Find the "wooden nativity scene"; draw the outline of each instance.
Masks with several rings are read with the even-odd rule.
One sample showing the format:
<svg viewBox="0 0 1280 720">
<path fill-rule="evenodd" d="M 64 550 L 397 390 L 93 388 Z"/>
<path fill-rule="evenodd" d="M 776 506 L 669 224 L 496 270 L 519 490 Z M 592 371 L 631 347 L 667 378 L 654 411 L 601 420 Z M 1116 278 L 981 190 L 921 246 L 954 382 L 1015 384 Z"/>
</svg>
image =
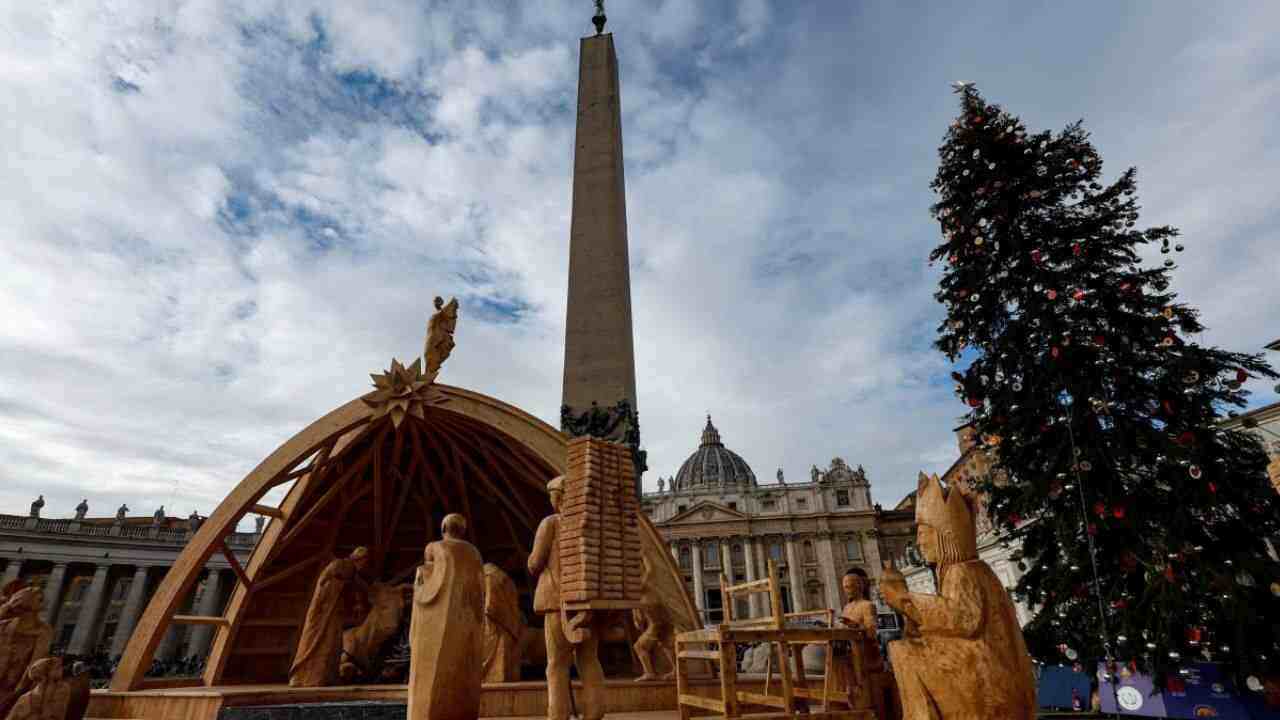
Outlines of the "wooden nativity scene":
<svg viewBox="0 0 1280 720">
<path fill-rule="evenodd" d="M 885 599 L 908 619 L 908 637 L 889 652 L 893 673 L 881 656 L 866 577 L 845 577 L 846 608 L 785 614 L 775 566 L 764 579 L 737 585 L 720 580 L 724 598 L 759 594 L 758 615 L 736 616 L 733 601 L 723 622 L 704 626 L 671 551 L 637 503 L 645 456 L 639 447 L 626 230 L 617 58 L 600 9 L 596 35 L 581 40 L 561 429 L 494 397 L 437 381 L 454 347 L 460 304 L 436 297 L 422 357 L 374 375 L 374 389 L 319 418 L 279 446 L 240 481 L 196 531 L 139 620 L 109 686 L 84 700 L 74 673 L 48 657 L 49 629 L 33 611 L 41 606 L 38 590 L 17 589 L 0 605 L 0 718 L 58 720 L 88 717 L 202 720 L 272 717 L 266 710 L 285 707 L 357 718 L 353 703 L 399 705 L 412 720 L 473 720 L 478 717 L 545 716 L 550 720 L 597 720 L 611 712 L 655 711 L 677 716 L 864 718 L 1031 718 L 1027 695 L 1032 679 L 1009 602 L 975 554 L 971 510 L 958 491 L 923 486 L 919 520 L 943 572 L 942 596 L 914 596 L 887 572 Z M 214 640 L 199 678 L 148 678 L 158 645 L 179 624 L 211 627 Z M 220 615 L 184 614 L 204 565 L 216 552 L 229 561 L 237 581 Z M 270 519 L 247 562 L 240 563 L 223 540 L 250 514 Z M 823 649 L 823 672 L 807 674 L 801 653 L 811 645 Z M 763 658 L 764 672 L 746 672 L 738 667 L 743 653 Z"/>
</svg>

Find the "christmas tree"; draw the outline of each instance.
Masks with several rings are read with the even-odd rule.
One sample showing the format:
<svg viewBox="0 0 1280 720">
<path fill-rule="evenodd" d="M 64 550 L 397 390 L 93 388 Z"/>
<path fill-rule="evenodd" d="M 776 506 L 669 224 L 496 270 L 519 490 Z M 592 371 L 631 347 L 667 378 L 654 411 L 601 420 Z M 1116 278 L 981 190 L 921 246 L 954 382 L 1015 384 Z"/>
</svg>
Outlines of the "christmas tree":
<svg viewBox="0 0 1280 720">
<path fill-rule="evenodd" d="M 1045 662 L 1116 660 L 1163 679 L 1191 660 L 1223 661 L 1251 686 L 1280 659 L 1280 566 L 1268 555 L 1264 537 L 1276 533 L 1280 500 L 1267 478 L 1265 452 L 1253 435 L 1220 427 L 1223 410 L 1244 405 L 1249 377 L 1277 377 L 1260 357 L 1201 346 L 1191 338 L 1202 329 L 1195 310 L 1180 302 L 1169 288 L 1170 244 L 1179 234 L 1173 227 L 1137 228 L 1136 173 L 1132 167 L 1104 186 L 1101 160 L 1079 121 L 1060 131 L 1029 134 L 1019 119 L 983 99 L 973 85 L 957 84 L 963 110 L 946 134 L 933 187 L 940 199 L 932 209 L 944 239 L 929 257 L 946 264 L 936 297 L 948 309 L 936 345 L 965 370 L 953 374 L 973 425 L 996 459 L 997 472 L 981 486 L 995 526 L 1022 547 L 1014 556 L 1024 571 L 1015 592 L 1037 611 L 1025 630 L 1031 654 Z M 1165 259 L 1152 268 L 1139 251 L 1157 243 Z"/>
</svg>

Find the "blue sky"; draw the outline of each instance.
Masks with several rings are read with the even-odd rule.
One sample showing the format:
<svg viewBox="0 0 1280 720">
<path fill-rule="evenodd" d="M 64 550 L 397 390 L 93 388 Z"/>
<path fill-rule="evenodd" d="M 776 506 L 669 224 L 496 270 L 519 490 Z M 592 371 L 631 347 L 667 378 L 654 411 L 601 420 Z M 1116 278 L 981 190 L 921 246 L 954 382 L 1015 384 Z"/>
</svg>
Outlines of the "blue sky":
<svg viewBox="0 0 1280 720">
<path fill-rule="evenodd" d="M 103 515 L 125 500 L 136 511 L 206 512 L 265 455 L 310 421 L 366 390 L 368 373 L 418 352 L 434 295 L 457 295 L 462 305 L 457 347 L 441 379 L 502 398 L 554 423 L 558 421 L 578 37 L 590 32 L 591 2 L 355 2 L 357 1 L 13 3 L 0 10 L 0 128 L 6 133 L 0 184 L 0 508 L 19 513 L 42 491 L 48 516 L 68 515 L 82 496 Z M 891 505 L 914 487 L 916 470 L 942 471 L 956 455 L 951 429 L 965 408 L 951 393 L 946 360 L 929 345 L 942 314 L 926 258 L 938 235 L 927 216 L 937 147 L 958 106 L 947 83 L 967 79 L 1038 130 L 1084 118 L 1112 176 L 1136 164 L 1145 223 L 1178 225 L 1187 244 L 1174 279 L 1183 298 L 1204 310 L 1205 342 L 1251 352 L 1280 336 L 1279 194 L 1280 48 L 1267 36 L 1280 22 L 1275 3 L 811 3 L 611 0 L 607 9 L 621 64 L 639 402 L 653 488 L 692 452 L 708 410 L 728 443 L 765 479 L 780 467 L 797 480 L 837 455 L 867 468 L 876 501 Z M 1273 389 L 1257 383 L 1254 404 L 1276 400 Z"/>
</svg>

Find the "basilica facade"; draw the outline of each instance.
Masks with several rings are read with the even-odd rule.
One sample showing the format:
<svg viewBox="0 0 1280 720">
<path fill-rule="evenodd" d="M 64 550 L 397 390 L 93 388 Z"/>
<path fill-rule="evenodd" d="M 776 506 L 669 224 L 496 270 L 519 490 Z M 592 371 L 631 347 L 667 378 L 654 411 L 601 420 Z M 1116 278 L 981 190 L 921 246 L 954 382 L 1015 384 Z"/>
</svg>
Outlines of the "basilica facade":
<svg viewBox="0 0 1280 720">
<path fill-rule="evenodd" d="M 643 494 L 642 506 L 668 544 L 705 623 L 719 622 L 725 613 L 719 584 L 722 573 L 730 584 L 765 578 L 769 559 L 777 566 L 785 611 L 839 608 L 845 603 L 839 580 L 850 567 L 862 568 L 872 580 L 879 577 L 882 558 L 900 556 L 913 538 L 914 520 L 911 511 L 883 510 L 871 500 L 870 483 L 862 466 L 850 467 L 842 458 L 834 458 L 824 470 L 813 465 L 803 482 L 788 482 L 779 468 L 772 483 L 762 484 L 744 459 L 726 446 L 709 416 L 697 447 L 672 478 L 659 478 L 659 492 Z M 737 616 L 758 616 L 764 609 L 752 604 L 763 600 L 757 595 L 750 600 L 738 599 Z M 886 606 L 881 605 L 881 625 L 887 632 L 896 628 L 896 618 Z"/>
</svg>

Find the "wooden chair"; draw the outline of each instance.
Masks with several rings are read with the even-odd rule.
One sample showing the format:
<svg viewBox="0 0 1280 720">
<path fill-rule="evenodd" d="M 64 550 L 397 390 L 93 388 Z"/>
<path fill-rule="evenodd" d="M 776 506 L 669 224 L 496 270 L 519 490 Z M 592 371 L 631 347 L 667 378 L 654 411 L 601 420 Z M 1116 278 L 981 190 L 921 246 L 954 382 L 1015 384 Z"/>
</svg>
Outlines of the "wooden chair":
<svg viewBox="0 0 1280 720">
<path fill-rule="evenodd" d="M 676 671 L 678 706 L 681 720 L 690 720 L 694 708 L 710 711 L 730 720 L 744 717 L 756 719 L 790 717 L 797 713 L 808 713 L 810 720 L 874 720 L 874 713 L 867 707 L 854 708 L 847 694 L 832 691 L 833 661 L 830 643 L 837 640 L 853 640 L 858 634 L 856 630 L 832 627 L 835 612 L 829 610 L 783 614 L 776 563 L 770 559 L 767 578 L 738 585 L 729 585 L 725 576 L 720 576 L 726 621 L 713 628 L 679 633 L 676 637 Z M 769 643 L 771 651 L 766 671 L 765 693 L 737 690 L 737 645 L 758 642 Z M 686 660 L 707 660 L 720 669 L 720 699 L 690 693 Z M 810 690 L 805 679 L 801 651 L 804 644 L 827 644 L 826 676 L 822 690 Z M 770 603 L 768 616 L 759 618 L 737 619 L 735 599 L 753 594 L 766 594 Z M 828 626 L 824 628 L 788 627 L 788 621 L 824 615 Z M 778 659 L 782 695 L 769 694 L 774 656 Z M 779 712 L 743 714 L 743 706 L 762 706 Z M 811 699 L 822 699 L 822 712 L 810 713 L 806 702 Z M 849 710 L 833 711 L 828 704 L 834 699 L 849 705 Z M 793 680 L 790 658 L 794 658 L 796 676 Z"/>
</svg>

